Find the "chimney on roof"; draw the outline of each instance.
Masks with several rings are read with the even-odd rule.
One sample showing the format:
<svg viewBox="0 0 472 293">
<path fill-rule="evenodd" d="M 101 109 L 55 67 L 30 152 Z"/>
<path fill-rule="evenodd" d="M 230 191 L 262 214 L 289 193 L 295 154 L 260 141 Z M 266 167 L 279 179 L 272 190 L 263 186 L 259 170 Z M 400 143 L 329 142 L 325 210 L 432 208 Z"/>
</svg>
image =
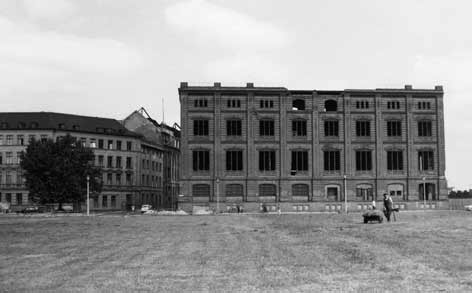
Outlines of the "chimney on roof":
<svg viewBox="0 0 472 293">
<path fill-rule="evenodd" d="M 441 85 L 436 85 L 435 88 L 436 91 L 443 91 L 443 86 Z"/>
<path fill-rule="evenodd" d="M 404 88 L 406 90 L 412 90 L 413 89 L 412 85 L 405 85 Z"/>
<path fill-rule="evenodd" d="M 215 82 L 214 85 L 214 87 L 218 88 L 221 87 L 221 82 Z"/>
<path fill-rule="evenodd" d="M 246 83 L 246 87 L 249 88 L 254 88 L 254 83 L 250 82 L 252 83 L 247 82 L 249 83 Z"/>
<path fill-rule="evenodd" d="M 181 82 L 180 84 L 180 88 L 187 88 L 188 86 L 188 82 Z"/>
</svg>

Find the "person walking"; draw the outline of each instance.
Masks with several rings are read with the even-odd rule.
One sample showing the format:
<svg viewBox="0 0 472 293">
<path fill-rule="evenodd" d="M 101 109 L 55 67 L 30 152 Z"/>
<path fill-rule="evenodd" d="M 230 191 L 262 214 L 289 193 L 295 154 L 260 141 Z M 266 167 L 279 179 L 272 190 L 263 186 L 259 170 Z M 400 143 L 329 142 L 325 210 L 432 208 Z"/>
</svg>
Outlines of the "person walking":
<svg viewBox="0 0 472 293">
<path fill-rule="evenodd" d="M 386 193 L 383 194 L 384 198 L 383 202 L 384 204 L 384 209 L 383 209 L 385 217 L 386 217 L 388 222 L 390 222 L 390 217 L 392 212 L 393 206 L 393 201 L 391 197 Z"/>
</svg>

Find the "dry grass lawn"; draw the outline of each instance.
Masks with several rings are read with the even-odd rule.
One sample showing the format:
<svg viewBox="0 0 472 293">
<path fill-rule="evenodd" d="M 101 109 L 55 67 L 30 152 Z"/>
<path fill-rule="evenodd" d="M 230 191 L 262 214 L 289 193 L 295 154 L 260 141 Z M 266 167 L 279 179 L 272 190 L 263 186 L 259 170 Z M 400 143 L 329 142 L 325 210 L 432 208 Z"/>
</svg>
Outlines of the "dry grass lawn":
<svg viewBox="0 0 472 293">
<path fill-rule="evenodd" d="M 54 217 L 0 216 L 0 291 L 181 291 L 311 291 L 472 291 L 472 213 L 443 211 L 439 212 L 403 212 L 397 222 L 378 224 L 362 224 L 360 214 L 250 215 L 212 216 L 134 216 Z"/>
</svg>

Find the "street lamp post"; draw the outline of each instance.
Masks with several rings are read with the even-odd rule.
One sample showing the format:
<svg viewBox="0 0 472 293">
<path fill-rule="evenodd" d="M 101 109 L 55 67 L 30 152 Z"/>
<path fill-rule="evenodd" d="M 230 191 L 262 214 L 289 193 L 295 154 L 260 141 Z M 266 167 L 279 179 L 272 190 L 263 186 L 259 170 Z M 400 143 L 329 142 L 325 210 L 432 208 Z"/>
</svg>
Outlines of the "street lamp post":
<svg viewBox="0 0 472 293">
<path fill-rule="evenodd" d="M 86 176 L 87 184 L 87 216 L 91 215 L 90 214 L 90 207 L 89 192 L 89 184 L 90 176 L 88 175 Z"/>
<path fill-rule="evenodd" d="M 216 213 L 220 212 L 219 211 L 219 178 L 217 178 L 216 181 Z"/>
<path fill-rule="evenodd" d="M 344 196 L 345 208 L 345 212 L 346 214 L 348 210 L 347 203 L 347 186 L 346 182 L 347 176 L 345 175 L 343 176 L 344 182 Z"/>
<path fill-rule="evenodd" d="M 424 203 L 423 208 L 426 209 L 426 184 L 425 182 L 426 178 L 424 177 L 422 178 L 423 182 L 423 201 Z"/>
</svg>

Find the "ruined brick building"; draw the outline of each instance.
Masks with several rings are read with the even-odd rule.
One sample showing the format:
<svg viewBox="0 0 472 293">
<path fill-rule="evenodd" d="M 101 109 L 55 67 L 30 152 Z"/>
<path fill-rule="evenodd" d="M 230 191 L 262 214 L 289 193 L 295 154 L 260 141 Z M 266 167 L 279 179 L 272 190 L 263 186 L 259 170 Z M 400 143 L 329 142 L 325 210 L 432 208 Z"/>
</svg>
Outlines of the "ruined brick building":
<svg viewBox="0 0 472 293">
<path fill-rule="evenodd" d="M 425 208 L 443 208 L 447 206 L 447 185 L 445 177 L 445 151 L 442 85 L 431 89 L 414 89 L 409 85 L 401 89 L 289 90 L 283 87 L 255 87 L 251 82 L 245 87 L 223 87 L 219 82 L 211 86 L 190 86 L 184 82 L 179 87 L 182 132 L 181 151 L 181 192 L 179 206 L 189 211 L 195 206 L 208 206 L 224 210 L 229 206 L 240 205 L 246 210 L 258 210 L 263 205 L 272 210 L 279 207 L 283 210 L 297 211 L 342 210 L 346 195 L 349 210 L 365 209 L 373 199 L 381 200 L 382 193 L 390 193 L 396 205 L 406 209 Z"/>
</svg>

